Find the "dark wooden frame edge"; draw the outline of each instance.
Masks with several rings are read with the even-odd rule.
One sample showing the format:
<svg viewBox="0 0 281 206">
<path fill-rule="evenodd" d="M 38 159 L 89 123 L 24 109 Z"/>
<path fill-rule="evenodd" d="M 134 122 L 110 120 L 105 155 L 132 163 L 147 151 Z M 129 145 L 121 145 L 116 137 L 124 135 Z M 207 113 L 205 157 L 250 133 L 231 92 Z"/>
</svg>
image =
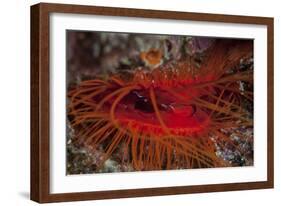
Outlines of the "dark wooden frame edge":
<svg viewBox="0 0 281 206">
<path fill-rule="evenodd" d="M 273 93 L 273 65 L 274 59 L 273 55 L 274 49 L 273 35 L 274 31 L 274 19 L 267 17 L 259 17 L 198 13 L 135 9 L 103 7 L 75 5 L 57 4 L 42 3 L 31 6 L 31 183 L 31 200 L 41 203 L 52 202 L 90 200 L 116 198 L 121 198 L 162 195 L 169 195 L 210 192 L 228 191 L 258 189 L 274 188 L 273 130 L 273 108 L 274 104 Z M 120 16 L 150 18 L 186 20 L 234 23 L 263 25 L 267 25 L 267 51 L 268 63 L 267 67 L 268 75 L 268 109 L 268 132 L 267 141 L 268 143 L 267 154 L 268 169 L 267 167 L 268 180 L 260 182 L 237 183 L 223 184 L 173 187 L 140 189 L 121 190 L 93 192 L 50 194 L 49 183 L 49 99 L 49 18 L 49 14 L 53 12 L 64 13 L 91 14 L 113 16 Z"/>
</svg>

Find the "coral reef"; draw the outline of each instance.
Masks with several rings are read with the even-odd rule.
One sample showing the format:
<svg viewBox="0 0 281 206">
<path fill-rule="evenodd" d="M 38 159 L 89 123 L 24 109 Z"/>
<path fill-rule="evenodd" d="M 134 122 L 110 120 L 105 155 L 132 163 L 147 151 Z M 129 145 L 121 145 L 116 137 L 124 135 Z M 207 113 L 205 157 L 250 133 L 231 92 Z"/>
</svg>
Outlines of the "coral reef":
<svg viewBox="0 0 281 206">
<path fill-rule="evenodd" d="M 201 168 L 233 166 L 248 166 L 253 164 L 253 75 L 252 40 L 236 40 L 181 36 L 173 36 L 92 32 L 84 32 L 68 31 L 68 57 L 67 80 L 68 95 L 67 148 L 67 174 L 77 174 L 147 170 Z"/>
</svg>

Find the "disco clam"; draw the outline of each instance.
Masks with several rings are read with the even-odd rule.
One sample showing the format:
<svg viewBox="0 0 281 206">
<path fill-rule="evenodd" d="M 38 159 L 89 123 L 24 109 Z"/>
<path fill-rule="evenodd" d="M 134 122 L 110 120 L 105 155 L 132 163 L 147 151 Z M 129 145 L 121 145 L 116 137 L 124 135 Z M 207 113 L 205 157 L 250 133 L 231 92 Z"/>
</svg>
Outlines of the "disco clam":
<svg viewBox="0 0 281 206">
<path fill-rule="evenodd" d="M 252 85 L 253 77 L 252 71 L 240 71 L 237 67 L 242 59 L 252 57 L 252 46 L 245 41 L 228 41 L 227 43 L 217 40 L 207 51 L 201 66 L 197 68 L 185 59 L 170 63 L 160 65 L 153 69 L 148 71 L 142 68 L 135 69 L 133 75 L 125 78 L 117 73 L 106 79 L 96 79 L 83 81 L 68 93 L 69 100 L 68 107 L 68 114 L 71 126 L 75 129 L 75 141 L 80 145 L 94 148 L 101 147 L 104 151 L 104 155 L 99 164 L 101 166 L 116 150 L 120 150 L 121 146 L 129 152 L 129 158 L 123 159 L 123 163 L 130 163 L 135 170 L 150 170 L 192 168 L 220 167 L 229 166 L 228 162 L 218 156 L 216 152 L 219 145 L 227 142 L 236 146 L 229 137 L 221 129 L 227 130 L 244 126 L 251 126 L 252 122 L 247 111 L 243 108 L 241 99 L 245 98 L 249 101 L 253 101 L 253 93 L 249 91 L 241 91 L 239 83 L 243 82 Z"/>
</svg>

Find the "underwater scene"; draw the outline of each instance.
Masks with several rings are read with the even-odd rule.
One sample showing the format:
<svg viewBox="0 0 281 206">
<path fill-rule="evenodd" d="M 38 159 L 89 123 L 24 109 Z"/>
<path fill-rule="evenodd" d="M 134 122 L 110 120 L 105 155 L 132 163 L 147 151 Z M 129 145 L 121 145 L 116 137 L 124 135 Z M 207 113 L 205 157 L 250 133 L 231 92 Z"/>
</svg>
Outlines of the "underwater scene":
<svg viewBox="0 0 281 206">
<path fill-rule="evenodd" d="M 66 141 L 67 159 L 66 166 L 68 175 L 80 174 L 145 171 L 208 168 L 253 166 L 253 144 L 254 140 L 253 127 L 253 74 L 254 70 L 253 57 L 253 39 L 239 39 L 187 36 L 84 31 L 74 31 L 70 30 L 66 32 L 67 37 L 66 100 Z"/>
</svg>

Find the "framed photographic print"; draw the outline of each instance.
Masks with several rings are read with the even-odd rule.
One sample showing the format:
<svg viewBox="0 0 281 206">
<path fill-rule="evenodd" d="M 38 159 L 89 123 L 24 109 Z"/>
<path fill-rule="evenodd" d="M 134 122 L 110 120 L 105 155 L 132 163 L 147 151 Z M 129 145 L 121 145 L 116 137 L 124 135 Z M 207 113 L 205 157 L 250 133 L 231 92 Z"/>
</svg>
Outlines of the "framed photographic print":
<svg viewBox="0 0 281 206">
<path fill-rule="evenodd" d="M 273 18 L 164 11 L 41 3 L 31 7 L 31 199 L 40 203 L 49 202 L 86 200 L 209 192 L 273 188 Z"/>
</svg>

